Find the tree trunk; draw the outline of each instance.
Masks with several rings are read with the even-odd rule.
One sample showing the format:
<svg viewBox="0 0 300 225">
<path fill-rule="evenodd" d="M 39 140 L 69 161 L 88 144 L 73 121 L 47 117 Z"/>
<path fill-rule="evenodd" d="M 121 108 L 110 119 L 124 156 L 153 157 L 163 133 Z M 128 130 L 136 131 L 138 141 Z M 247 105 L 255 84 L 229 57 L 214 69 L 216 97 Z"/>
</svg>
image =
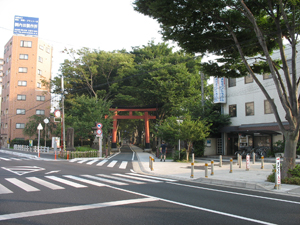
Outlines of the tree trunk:
<svg viewBox="0 0 300 225">
<path fill-rule="evenodd" d="M 292 175 L 288 174 L 288 170 L 291 169 L 295 168 L 296 150 L 298 139 L 299 131 L 297 132 L 288 131 L 284 133 L 285 141 L 285 146 L 283 163 L 282 170 L 282 174 L 281 172 L 282 178 L 290 177 Z"/>
</svg>

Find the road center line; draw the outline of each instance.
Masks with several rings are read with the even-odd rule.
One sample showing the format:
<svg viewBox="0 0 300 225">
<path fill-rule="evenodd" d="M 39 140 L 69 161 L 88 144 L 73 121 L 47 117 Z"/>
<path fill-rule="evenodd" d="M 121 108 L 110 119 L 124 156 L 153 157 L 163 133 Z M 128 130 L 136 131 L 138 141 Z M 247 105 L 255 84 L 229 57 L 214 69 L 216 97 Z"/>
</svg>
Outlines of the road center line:
<svg viewBox="0 0 300 225">
<path fill-rule="evenodd" d="M 216 189 L 201 187 L 190 185 L 183 184 L 170 182 L 167 182 L 167 183 L 175 185 L 187 187 L 199 189 L 218 192 L 229 194 L 231 194 L 243 196 L 257 198 L 269 200 L 282 202 L 296 204 L 300 205 L 300 202 L 293 201 L 280 199 L 273 198 L 261 196 L 258 196 L 249 194 L 239 193 L 235 192 L 227 191 Z"/>
<path fill-rule="evenodd" d="M 71 212 L 77 211 L 94 209 L 101 208 L 124 205 L 140 203 L 157 201 L 159 199 L 153 198 L 141 198 L 137 199 L 123 200 L 102 203 L 90 204 L 86 205 L 82 205 L 67 207 L 56 208 L 43 210 L 37 210 L 25 212 L 0 215 L 0 221 L 15 219 L 22 218 L 37 216 L 53 214 Z"/>
</svg>

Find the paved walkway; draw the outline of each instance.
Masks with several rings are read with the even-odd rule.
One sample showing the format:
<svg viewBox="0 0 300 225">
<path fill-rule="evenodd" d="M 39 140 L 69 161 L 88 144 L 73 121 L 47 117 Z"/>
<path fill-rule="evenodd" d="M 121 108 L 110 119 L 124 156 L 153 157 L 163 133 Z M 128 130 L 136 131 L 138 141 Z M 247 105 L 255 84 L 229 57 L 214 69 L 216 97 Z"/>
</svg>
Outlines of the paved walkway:
<svg viewBox="0 0 300 225">
<path fill-rule="evenodd" d="M 250 170 L 246 172 L 246 162 L 243 160 L 241 169 L 237 164 L 237 160 L 234 160 L 233 168 L 233 172 L 229 174 L 230 168 L 229 160 L 223 160 L 222 167 L 219 167 L 219 160 L 215 160 L 214 167 L 214 175 L 211 175 L 211 159 L 205 158 L 195 159 L 194 170 L 194 178 L 191 178 L 191 163 L 178 162 L 174 162 L 170 160 L 166 160 L 166 162 L 162 162 L 153 155 L 149 153 L 143 152 L 143 150 L 136 146 L 131 146 L 132 150 L 136 153 L 138 160 L 138 165 L 134 164 L 134 170 L 138 172 L 171 178 L 202 183 L 251 189 L 262 190 L 278 193 L 283 193 L 293 195 L 300 195 L 300 186 L 294 185 L 282 184 L 280 190 L 274 189 L 275 184 L 266 181 L 268 175 L 272 173 L 273 164 L 275 164 L 275 158 L 271 159 L 266 159 L 264 165 L 264 169 L 261 169 L 261 161 L 256 161 L 255 164 L 250 163 Z M 149 167 L 149 156 L 154 157 L 155 161 L 153 164 L 153 172 Z M 204 167 L 205 163 L 208 163 L 208 176 L 206 179 Z"/>
</svg>

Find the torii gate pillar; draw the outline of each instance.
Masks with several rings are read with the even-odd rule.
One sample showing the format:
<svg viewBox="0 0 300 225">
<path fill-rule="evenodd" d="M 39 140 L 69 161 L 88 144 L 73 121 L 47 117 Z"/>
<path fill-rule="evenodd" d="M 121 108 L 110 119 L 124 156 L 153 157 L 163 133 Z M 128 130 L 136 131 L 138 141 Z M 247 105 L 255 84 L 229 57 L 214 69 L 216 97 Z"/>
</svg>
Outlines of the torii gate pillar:
<svg viewBox="0 0 300 225">
<path fill-rule="evenodd" d="M 144 119 L 145 123 L 145 150 L 150 150 L 150 134 L 149 123 L 149 119 L 156 119 L 156 116 L 149 116 L 148 112 L 151 111 L 156 111 L 156 108 L 149 108 L 147 109 L 111 109 L 109 110 L 114 111 L 115 115 L 113 117 L 113 123 L 112 142 L 112 146 L 111 144 L 112 150 L 117 148 L 117 119 Z M 144 115 L 140 116 L 136 116 L 132 115 L 133 110 L 134 111 L 144 112 Z M 117 111 L 124 111 L 129 112 L 129 115 L 118 115 Z"/>
</svg>

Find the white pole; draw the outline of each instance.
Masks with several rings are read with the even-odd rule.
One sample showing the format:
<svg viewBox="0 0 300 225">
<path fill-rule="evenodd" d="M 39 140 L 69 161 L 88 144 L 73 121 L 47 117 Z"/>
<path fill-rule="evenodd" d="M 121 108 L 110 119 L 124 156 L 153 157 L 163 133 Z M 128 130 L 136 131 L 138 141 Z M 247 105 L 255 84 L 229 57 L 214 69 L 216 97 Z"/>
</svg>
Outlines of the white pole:
<svg viewBox="0 0 300 225">
<path fill-rule="evenodd" d="M 180 140 L 179 138 L 178 144 L 179 156 L 179 161 L 180 159 Z"/>
<path fill-rule="evenodd" d="M 40 129 L 38 129 L 38 157 L 40 157 L 39 144 L 40 146 Z"/>
</svg>

